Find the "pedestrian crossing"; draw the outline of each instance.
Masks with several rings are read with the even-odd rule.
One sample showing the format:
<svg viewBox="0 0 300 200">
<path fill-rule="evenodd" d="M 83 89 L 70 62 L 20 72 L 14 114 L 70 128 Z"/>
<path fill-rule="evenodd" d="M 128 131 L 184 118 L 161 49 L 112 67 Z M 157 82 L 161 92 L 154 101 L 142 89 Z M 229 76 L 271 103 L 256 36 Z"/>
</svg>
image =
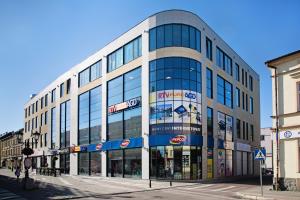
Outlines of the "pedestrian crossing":
<svg viewBox="0 0 300 200">
<path fill-rule="evenodd" d="M 26 199 L 21 197 L 21 196 L 15 194 L 7 190 L 0 188 L 0 200 L 26 200 Z"/>
</svg>

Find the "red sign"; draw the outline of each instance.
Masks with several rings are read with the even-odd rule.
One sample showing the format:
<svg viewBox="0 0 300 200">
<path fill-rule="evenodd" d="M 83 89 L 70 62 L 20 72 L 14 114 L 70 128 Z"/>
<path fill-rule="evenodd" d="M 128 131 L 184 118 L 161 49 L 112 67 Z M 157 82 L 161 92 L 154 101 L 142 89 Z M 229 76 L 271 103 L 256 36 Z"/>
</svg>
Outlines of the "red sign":
<svg viewBox="0 0 300 200">
<path fill-rule="evenodd" d="M 102 144 L 97 144 L 96 146 L 96 150 L 101 150 L 102 148 Z"/>
<path fill-rule="evenodd" d="M 120 145 L 121 148 L 125 148 L 130 144 L 130 140 L 128 139 L 126 139 L 122 141 Z"/>
<path fill-rule="evenodd" d="M 176 136 L 172 138 L 171 138 L 169 142 L 171 143 L 169 144 L 176 144 L 174 145 L 179 144 L 180 144 L 186 141 L 186 136 L 182 135 L 178 135 Z"/>
</svg>

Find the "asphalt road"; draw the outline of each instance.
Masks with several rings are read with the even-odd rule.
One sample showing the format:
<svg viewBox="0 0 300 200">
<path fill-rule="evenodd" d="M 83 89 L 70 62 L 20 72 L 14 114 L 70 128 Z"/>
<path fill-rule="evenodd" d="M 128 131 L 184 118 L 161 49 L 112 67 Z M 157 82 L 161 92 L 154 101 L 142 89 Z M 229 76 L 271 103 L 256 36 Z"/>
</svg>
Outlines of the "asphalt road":
<svg viewBox="0 0 300 200">
<path fill-rule="evenodd" d="M 246 191 L 250 189 L 259 189 L 259 180 L 256 179 L 230 183 L 190 183 L 174 182 L 171 187 L 168 182 L 152 182 L 152 188 L 149 188 L 149 181 L 141 180 L 114 178 L 86 177 L 80 176 L 71 176 L 53 177 L 36 175 L 30 174 L 37 182 L 38 188 L 30 191 L 24 191 L 21 184 L 17 182 L 12 172 L 7 170 L 0 170 L 0 188 L 11 191 L 11 195 L 17 195 L 11 199 L 23 198 L 32 200 L 37 199 L 146 199 L 165 199 L 182 200 L 186 198 L 191 200 L 196 199 L 215 200 L 226 199 L 224 200 L 237 199 L 236 193 L 242 191 Z M 268 185 L 270 183 L 265 181 Z"/>
</svg>

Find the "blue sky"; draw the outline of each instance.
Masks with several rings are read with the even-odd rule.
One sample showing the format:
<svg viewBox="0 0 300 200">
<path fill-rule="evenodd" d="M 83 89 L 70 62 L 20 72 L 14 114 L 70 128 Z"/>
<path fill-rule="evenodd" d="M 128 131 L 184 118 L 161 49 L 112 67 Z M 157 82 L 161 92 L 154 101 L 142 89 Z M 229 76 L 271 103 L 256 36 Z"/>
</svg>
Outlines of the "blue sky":
<svg viewBox="0 0 300 200">
<path fill-rule="evenodd" d="M 241 1 L 221 0 L 159 0 L 132 0 L 122 1 L 112 0 L 108 1 L 92 0 L 87 1 L 83 0 L 29 0 L 25 1 L 19 0 L 0 0 L 0 7 L 0 123 L 0 133 L 18 129 L 23 127 L 23 106 L 29 98 L 30 93 L 37 93 L 61 74 L 80 62 L 141 21 L 156 12 L 168 9 L 183 9 L 191 11 L 198 15 L 210 26 L 261 76 L 261 127 L 271 126 L 271 81 L 269 72 L 263 63 L 267 60 L 300 49 L 300 11 L 300 1 L 284 0 L 245 0 Z"/>
</svg>

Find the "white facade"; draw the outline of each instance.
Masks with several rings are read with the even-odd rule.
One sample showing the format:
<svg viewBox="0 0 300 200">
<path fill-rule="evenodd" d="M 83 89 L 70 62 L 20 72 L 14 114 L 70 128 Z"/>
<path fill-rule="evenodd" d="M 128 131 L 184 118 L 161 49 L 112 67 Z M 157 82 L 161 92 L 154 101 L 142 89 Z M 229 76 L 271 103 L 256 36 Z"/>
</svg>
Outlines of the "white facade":
<svg viewBox="0 0 300 200">
<path fill-rule="evenodd" d="M 117 77 L 141 66 L 142 97 L 141 106 L 141 118 L 142 123 L 141 128 L 141 136 L 143 140 L 143 146 L 141 147 L 142 167 L 142 179 L 148 179 L 150 174 L 150 165 L 149 122 L 149 61 L 161 58 L 170 57 L 183 57 L 195 60 L 202 64 L 202 125 L 202 137 L 203 139 L 201 147 L 202 157 L 201 175 L 202 179 L 206 179 L 208 166 L 207 161 L 208 142 L 207 129 L 207 106 L 213 108 L 213 120 L 214 124 L 213 143 L 213 177 L 218 178 L 218 171 L 217 167 L 218 163 L 219 149 L 233 151 L 232 162 L 234 175 L 252 175 L 258 173 L 257 163 L 253 163 L 251 152 L 255 148 L 259 147 L 260 114 L 259 100 L 260 96 L 259 91 L 259 75 L 241 58 L 204 22 L 196 15 L 189 12 L 178 10 L 171 10 L 158 13 L 151 16 L 110 43 L 100 50 L 59 77 L 35 96 L 27 102 L 24 106 L 26 110 L 38 101 L 39 106 L 38 111 L 25 117 L 24 123 L 31 124 L 32 119 L 39 118 L 42 113 L 48 112 L 48 123 L 41 126 L 41 135 L 47 134 L 48 146 L 37 147 L 33 156 L 47 155 L 48 163 L 50 163 L 53 152 L 51 149 L 51 121 L 50 114 L 53 107 L 59 108 L 61 103 L 70 100 L 71 104 L 70 135 L 70 146 L 78 146 L 78 96 L 100 85 L 102 86 L 102 115 L 101 138 L 103 143 L 107 142 L 107 94 L 107 83 Z M 201 31 L 201 53 L 191 48 L 178 47 L 174 47 L 159 48 L 153 51 L 149 51 L 149 30 L 164 24 L 183 24 L 191 26 Z M 139 57 L 123 65 L 111 72 L 107 72 L 108 55 L 139 36 L 142 36 L 142 56 Z M 233 117 L 233 141 L 222 141 L 223 147 L 220 148 L 217 130 L 218 130 L 218 112 L 221 112 L 229 116 Z M 233 107 L 229 108 L 219 103 L 217 99 L 217 76 L 219 75 L 232 84 L 232 99 Z M 102 77 L 99 78 L 81 87 L 78 86 L 79 73 L 100 60 L 102 60 Z M 223 50 L 232 60 L 233 73 L 230 75 L 216 65 L 216 50 L 217 46 Z M 236 86 L 247 96 L 246 101 L 248 110 L 248 95 L 254 99 L 253 106 L 254 110 L 253 114 L 237 105 L 235 93 Z M 213 98 L 206 98 L 206 68 L 213 70 Z M 70 153 L 70 174 L 74 175 L 78 175 L 78 153 Z M 101 170 L 102 176 L 107 176 L 108 170 L 107 165 L 108 156 L 107 151 L 101 151 Z M 236 62 L 243 71 L 243 81 L 245 72 L 245 84 L 235 79 L 235 73 L 234 68 Z M 61 83 L 65 83 L 69 78 L 71 82 L 70 94 L 65 92 L 60 98 L 60 87 Z M 206 37 L 210 38 L 212 42 L 212 61 L 206 58 Z M 60 116 L 60 110 L 56 109 L 56 131 L 57 135 L 55 143 L 59 144 Z M 237 119 L 248 128 L 241 128 L 240 134 L 243 136 L 237 136 L 237 128 L 235 124 Z M 40 109 L 40 100 L 48 93 L 48 106 Z M 31 140 L 31 129 L 25 128 L 24 140 Z M 250 90 L 248 84 L 248 74 L 253 78 L 253 90 Z M 51 91 L 56 88 L 56 98 L 55 102 L 51 103 Z M 251 137 L 250 130 L 251 124 L 253 128 Z M 59 168 L 59 160 L 55 165 Z M 39 125 L 37 127 L 32 130 L 39 130 Z M 60 149 L 59 145 L 54 148 Z"/>
</svg>

